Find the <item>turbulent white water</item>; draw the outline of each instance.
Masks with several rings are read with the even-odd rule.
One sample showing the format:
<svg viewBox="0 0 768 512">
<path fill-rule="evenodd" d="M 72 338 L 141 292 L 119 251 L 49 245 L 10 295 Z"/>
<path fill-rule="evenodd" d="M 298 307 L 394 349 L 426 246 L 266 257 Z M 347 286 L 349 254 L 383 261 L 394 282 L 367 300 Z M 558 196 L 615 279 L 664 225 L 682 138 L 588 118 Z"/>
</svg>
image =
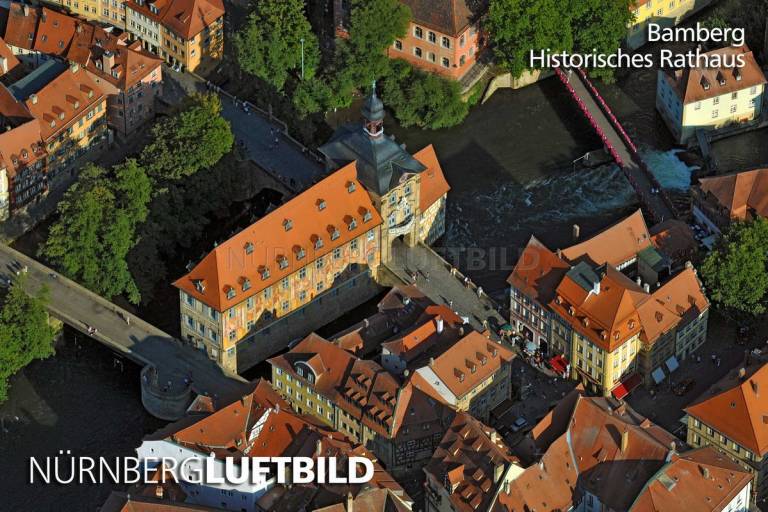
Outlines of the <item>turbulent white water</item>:
<svg viewBox="0 0 768 512">
<path fill-rule="evenodd" d="M 662 187 L 671 191 L 687 191 L 690 187 L 691 173 L 698 168 L 688 166 L 676 156 L 683 150 L 674 150 L 663 152 L 655 150 L 645 149 L 641 149 L 640 154 L 660 183 Z"/>
</svg>

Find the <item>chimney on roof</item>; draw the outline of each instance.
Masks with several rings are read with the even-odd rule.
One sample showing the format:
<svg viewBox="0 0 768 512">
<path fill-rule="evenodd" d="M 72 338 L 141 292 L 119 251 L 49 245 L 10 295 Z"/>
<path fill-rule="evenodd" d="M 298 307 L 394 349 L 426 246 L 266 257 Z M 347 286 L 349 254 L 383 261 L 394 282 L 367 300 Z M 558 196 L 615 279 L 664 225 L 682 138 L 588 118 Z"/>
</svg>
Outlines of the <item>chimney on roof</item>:
<svg viewBox="0 0 768 512">
<path fill-rule="evenodd" d="M 642 286 L 642 277 L 639 276 L 636 278 L 636 282 L 638 286 Z"/>
<path fill-rule="evenodd" d="M 155 496 L 159 499 L 163 499 L 164 491 L 163 486 L 158 484 L 155 489 Z"/>
<path fill-rule="evenodd" d="M 316 454 L 319 458 L 322 454 L 322 439 L 318 439 L 316 443 Z"/>
<path fill-rule="evenodd" d="M 625 454 L 628 448 L 629 438 L 628 430 L 625 429 L 622 433 L 621 442 L 621 452 Z"/>
<path fill-rule="evenodd" d="M 562 258 L 562 251 L 559 247 L 556 251 L 556 254 L 559 260 L 560 259 Z"/>
<path fill-rule="evenodd" d="M 429 365 L 430 367 L 434 366 L 435 361 L 433 357 L 430 357 L 429 361 Z"/>
<path fill-rule="evenodd" d="M 436 330 L 437 334 L 441 334 L 443 332 L 444 328 L 444 321 L 442 317 L 438 316 L 435 318 L 436 326 Z"/>
<path fill-rule="evenodd" d="M 25 17 L 30 15 L 30 9 L 28 5 L 24 3 L 23 8 L 23 14 Z"/>
<path fill-rule="evenodd" d="M 351 491 L 347 493 L 345 505 L 345 511 L 348 512 L 354 512 L 354 502 L 353 497 Z"/>
<path fill-rule="evenodd" d="M 738 376 L 739 380 L 743 382 L 745 380 L 746 376 L 746 368 L 742 367 L 739 369 Z"/>
<path fill-rule="evenodd" d="M 35 94 L 31 94 L 29 97 L 30 102 L 33 104 L 37 104 L 38 100 L 38 96 Z"/>
<path fill-rule="evenodd" d="M 78 23 L 76 27 L 76 32 L 78 33 L 82 33 L 83 30 L 82 25 L 83 24 Z"/>
<path fill-rule="evenodd" d="M 8 61 L 7 57 L 3 56 L 1 57 L 0 58 L 0 69 L 3 73 L 7 73 L 8 71 L 9 66 L 8 65 Z"/>
<path fill-rule="evenodd" d="M 574 241 L 579 239 L 580 235 L 580 227 L 578 224 L 574 224 L 572 229 L 572 233 Z"/>
<path fill-rule="evenodd" d="M 687 269 L 693 269 L 694 267 L 691 261 L 689 259 L 687 262 L 686 260 L 685 267 Z"/>
<path fill-rule="evenodd" d="M 115 57 L 114 53 L 109 51 L 105 51 L 102 56 L 102 68 L 107 72 L 111 71 L 115 64 Z"/>
<path fill-rule="evenodd" d="M 77 73 L 79 69 L 79 65 L 76 63 L 74 62 L 70 64 L 70 70 L 73 74 Z"/>
<path fill-rule="evenodd" d="M 499 481 L 502 477 L 504 472 L 505 466 L 502 462 L 494 467 L 494 483 L 498 483 Z"/>
<path fill-rule="evenodd" d="M 650 293 L 650 285 L 649 283 L 645 283 L 643 286 L 643 291 L 644 289 L 645 293 Z"/>
<path fill-rule="evenodd" d="M 407 369 L 405 369 L 403 373 L 404 377 L 406 377 L 406 378 L 410 375 L 410 371 Z"/>
</svg>

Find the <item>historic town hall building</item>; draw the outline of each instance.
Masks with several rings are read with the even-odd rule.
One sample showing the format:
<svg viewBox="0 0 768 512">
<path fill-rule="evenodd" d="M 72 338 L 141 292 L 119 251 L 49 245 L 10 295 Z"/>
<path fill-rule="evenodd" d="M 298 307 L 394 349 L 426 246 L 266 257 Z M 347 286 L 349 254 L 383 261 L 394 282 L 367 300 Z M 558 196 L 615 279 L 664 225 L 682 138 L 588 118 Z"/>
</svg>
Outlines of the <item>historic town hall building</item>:
<svg viewBox="0 0 768 512">
<path fill-rule="evenodd" d="M 397 238 L 409 245 L 432 242 L 444 234 L 446 193 L 450 190 L 431 145 L 412 155 L 383 132 L 384 106 L 373 91 L 363 106 L 363 122 L 340 128 L 330 141 L 320 149 L 327 159 L 328 176 L 215 248 L 174 284 L 180 291 L 181 325 L 182 336 L 206 351 L 211 358 L 230 371 L 243 371 L 379 292 L 380 266 L 390 260 L 390 246 Z"/>
</svg>

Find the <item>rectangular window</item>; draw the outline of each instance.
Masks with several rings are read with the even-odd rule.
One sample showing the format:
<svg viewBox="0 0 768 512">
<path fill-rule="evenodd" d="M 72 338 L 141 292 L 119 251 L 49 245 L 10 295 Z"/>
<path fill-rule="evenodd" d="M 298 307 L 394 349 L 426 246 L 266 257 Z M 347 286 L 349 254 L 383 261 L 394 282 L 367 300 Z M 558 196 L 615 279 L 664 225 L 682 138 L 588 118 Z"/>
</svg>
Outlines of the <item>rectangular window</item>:
<svg viewBox="0 0 768 512">
<path fill-rule="evenodd" d="M 422 58 L 423 53 L 421 48 L 417 47 L 414 47 L 413 51 L 415 56 L 419 58 Z"/>
<path fill-rule="evenodd" d="M 316 261 L 315 266 L 316 264 L 316 269 L 322 269 L 324 265 L 324 261 L 323 257 L 319 257 Z"/>
<path fill-rule="evenodd" d="M 421 27 L 415 26 L 414 29 L 414 35 L 416 38 L 423 39 L 423 30 Z"/>
<path fill-rule="evenodd" d="M 436 43 L 436 41 L 437 37 L 435 33 L 431 31 L 429 31 L 428 34 L 428 39 L 430 43 Z"/>
<path fill-rule="evenodd" d="M 281 285 L 283 289 L 283 290 L 287 290 L 289 287 L 289 281 L 288 277 L 282 278 Z"/>
<path fill-rule="evenodd" d="M 307 274 L 307 272 L 306 267 L 299 269 L 298 275 L 299 279 L 303 280 L 304 279 L 306 278 Z"/>
<path fill-rule="evenodd" d="M 450 67 L 450 62 L 448 58 L 447 57 L 443 57 L 442 60 L 442 66 L 447 68 Z"/>
<path fill-rule="evenodd" d="M 450 48 L 451 46 L 450 40 L 448 37 L 444 36 L 442 38 L 442 46 L 446 48 Z"/>
</svg>

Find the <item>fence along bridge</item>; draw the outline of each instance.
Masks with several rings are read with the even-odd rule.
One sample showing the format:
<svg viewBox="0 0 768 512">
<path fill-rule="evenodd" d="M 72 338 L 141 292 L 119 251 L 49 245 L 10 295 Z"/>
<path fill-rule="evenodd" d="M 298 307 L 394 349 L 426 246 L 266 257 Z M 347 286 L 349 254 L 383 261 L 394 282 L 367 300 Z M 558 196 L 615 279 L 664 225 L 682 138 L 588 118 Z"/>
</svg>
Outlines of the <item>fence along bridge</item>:
<svg viewBox="0 0 768 512">
<path fill-rule="evenodd" d="M 0 278 L 5 279 L 22 272 L 26 275 L 25 287 L 31 294 L 46 286 L 49 298 L 47 306 L 50 315 L 144 367 L 141 376 L 142 403 L 152 415 L 170 421 L 180 419 L 184 414 L 195 393 L 218 397 L 224 400 L 234 399 L 249 391 L 247 382 L 238 376 L 226 374 L 201 352 L 178 341 L 173 337 L 49 268 L 4 244 L 0 244 Z"/>
<path fill-rule="evenodd" d="M 557 68 L 555 73 L 574 99 L 614 160 L 622 169 L 625 175 L 638 196 L 641 204 L 654 223 L 677 217 L 677 212 L 672 202 L 639 154 L 636 147 L 611 110 L 589 79 L 584 71 L 580 69 L 573 70 Z"/>
</svg>

